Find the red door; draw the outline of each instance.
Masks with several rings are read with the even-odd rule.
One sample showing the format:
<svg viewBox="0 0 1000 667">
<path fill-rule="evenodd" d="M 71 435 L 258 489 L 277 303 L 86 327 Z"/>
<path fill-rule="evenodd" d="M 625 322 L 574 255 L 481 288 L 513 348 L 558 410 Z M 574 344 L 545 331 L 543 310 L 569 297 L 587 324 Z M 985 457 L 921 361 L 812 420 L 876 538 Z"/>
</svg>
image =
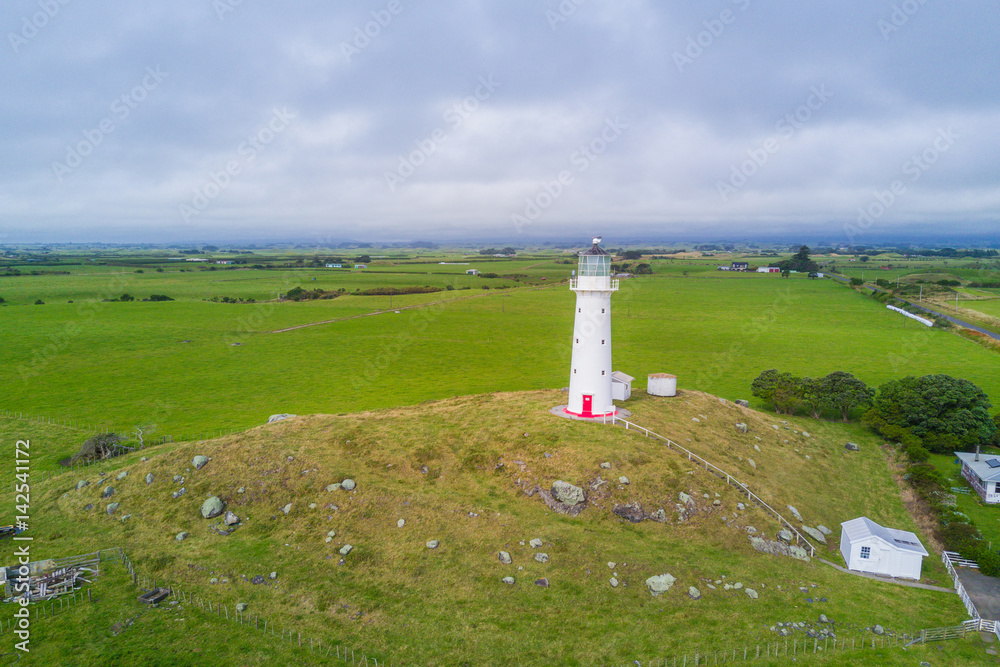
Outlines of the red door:
<svg viewBox="0 0 1000 667">
<path fill-rule="evenodd" d="M 593 399 L 592 395 L 583 395 L 582 398 L 583 403 L 582 412 L 583 416 L 592 416 L 592 403 Z"/>
</svg>

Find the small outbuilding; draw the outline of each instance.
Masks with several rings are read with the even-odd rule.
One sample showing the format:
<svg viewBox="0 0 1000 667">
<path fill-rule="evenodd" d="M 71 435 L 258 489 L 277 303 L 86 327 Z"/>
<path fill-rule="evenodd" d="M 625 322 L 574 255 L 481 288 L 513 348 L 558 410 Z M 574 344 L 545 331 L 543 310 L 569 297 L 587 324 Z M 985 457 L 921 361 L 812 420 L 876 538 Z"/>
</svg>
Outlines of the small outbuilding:
<svg viewBox="0 0 1000 667">
<path fill-rule="evenodd" d="M 1000 503 L 1000 457 L 982 455 L 974 453 L 955 452 L 955 456 L 962 462 L 961 474 L 969 483 L 986 503 L 993 504 Z"/>
<path fill-rule="evenodd" d="M 631 392 L 631 384 L 634 378 L 620 371 L 613 371 L 611 375 L 612 377 L 612 400 L 626 400 L 630 398 Z"/>
<path fill-rule="evenodd" d="M 468 269 L 464 272 L 468 275 L 471 275 L 475 276 L 480 274 L 480 271 L 476 269 Z"/>
<path fill-rule="evenodd" d="M 919 580 L 921 575 L 922 559 L 929 555 L 914 533 L 881 526 L 866 517 L 861 517 L 841 523 L 842 531 L 840 547 L 841 553 L 849 569 L 864 572 L 886 576 Z"/>
</svg>

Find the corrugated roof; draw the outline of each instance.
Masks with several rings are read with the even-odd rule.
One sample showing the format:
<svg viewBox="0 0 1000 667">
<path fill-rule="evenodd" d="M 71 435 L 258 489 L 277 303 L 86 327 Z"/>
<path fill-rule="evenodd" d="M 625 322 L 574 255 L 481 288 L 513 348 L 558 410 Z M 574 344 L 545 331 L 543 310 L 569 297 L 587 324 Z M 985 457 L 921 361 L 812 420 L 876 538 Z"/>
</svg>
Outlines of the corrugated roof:
<svg viewBox="0 0 1000 667">
<path fill-rule="evenodd" d="M 635 379 L 633 377 L 619 371 L 612 371 L 612 380 L 627 383 L 631 382 Z"/>
<path fill-rule="evenodd" d="M 1000 467 L 994 467 L 990 466 L 989 462 L 995 460 L 1000 461 L 1000 456 L 992 455 L 980 454 L 978 463 L 975 459 L 976 455 L 973 453 L 955 452 L 956 457 L 968 465 L 977 476 L 984 481 L 1000 481 Z"/>
<path fill-rule="evenodd" d="M 851 542 L 862 540 L 871 537 L 877 537 L 887 544 L 900 550 L 918 553 L 923 556 L 929 555 L 914 533 L 882 526 L 864 516 L 841 523 L 843 532 L 847 534 Z"/>
</svg>

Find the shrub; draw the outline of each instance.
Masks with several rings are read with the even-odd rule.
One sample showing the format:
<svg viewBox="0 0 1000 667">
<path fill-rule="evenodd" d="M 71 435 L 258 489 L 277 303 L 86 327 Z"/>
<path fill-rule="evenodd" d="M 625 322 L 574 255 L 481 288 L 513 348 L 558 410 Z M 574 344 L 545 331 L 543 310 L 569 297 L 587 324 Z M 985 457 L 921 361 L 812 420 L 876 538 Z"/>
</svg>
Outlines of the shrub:
<svg viewBox="0 0 1000 667">
<path fill-rule="evenodd" d="M 853 286 L 859 286 L 863 284 L 863 283 L 862 279 L 856 277 L 852 277 L 850 280 L 850 285 Z"/>
<path fill-rule="evenodd" d="M 117 433 L 108 433 L 91 437 L 82 444 L 79 452 L 70 457 L 73 463 L 111 458 L 127 452 L 128 448 L 121 444 L 125 439 Z"/>
<path fill-rule="evenodd" d="M 173 301 L 174 299 L 166 295 L 152 294 L 149 299 L 151 301 Z"/>
<path fill-rule="evenodd" d="M 929 459 L 930 453 L 926 448 L 915 442 L 904 447 L 904 450 L 907 456 L 912 463 L 924 463 Z"/>
<path fill-rule="evenodd" d="M 34 303 L 34 305 L 44 305 L 44 301 L 40 299 L 37 299 Z"/>
</svg>

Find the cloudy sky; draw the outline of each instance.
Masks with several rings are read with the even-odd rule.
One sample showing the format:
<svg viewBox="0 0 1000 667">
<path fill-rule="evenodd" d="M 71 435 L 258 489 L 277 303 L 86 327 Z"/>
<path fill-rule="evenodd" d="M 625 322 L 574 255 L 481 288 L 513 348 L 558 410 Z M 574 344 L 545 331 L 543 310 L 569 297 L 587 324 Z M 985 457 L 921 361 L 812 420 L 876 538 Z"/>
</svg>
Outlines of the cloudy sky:
<svg viewBox="0 0 1000 667">
<path fill-rule="evenodd" d="M 0 10 L 0 121 L 0 242 L 125 240 L 482 238 L 504 241 L 601 232 L 607 237 L 690 238 L 782 236 L 861 244 L 881 237 L 955 233 L 995 243 L 1000 215 L 1000 15 L 994 1 L 843 0 L 833 3 L 745 0 L 602 0 L 476 1 L 360 0 L 348 3 L 247 0 L 150 0 L 139 3 L 72 0 L 9 0 Z"/>
</svg>

